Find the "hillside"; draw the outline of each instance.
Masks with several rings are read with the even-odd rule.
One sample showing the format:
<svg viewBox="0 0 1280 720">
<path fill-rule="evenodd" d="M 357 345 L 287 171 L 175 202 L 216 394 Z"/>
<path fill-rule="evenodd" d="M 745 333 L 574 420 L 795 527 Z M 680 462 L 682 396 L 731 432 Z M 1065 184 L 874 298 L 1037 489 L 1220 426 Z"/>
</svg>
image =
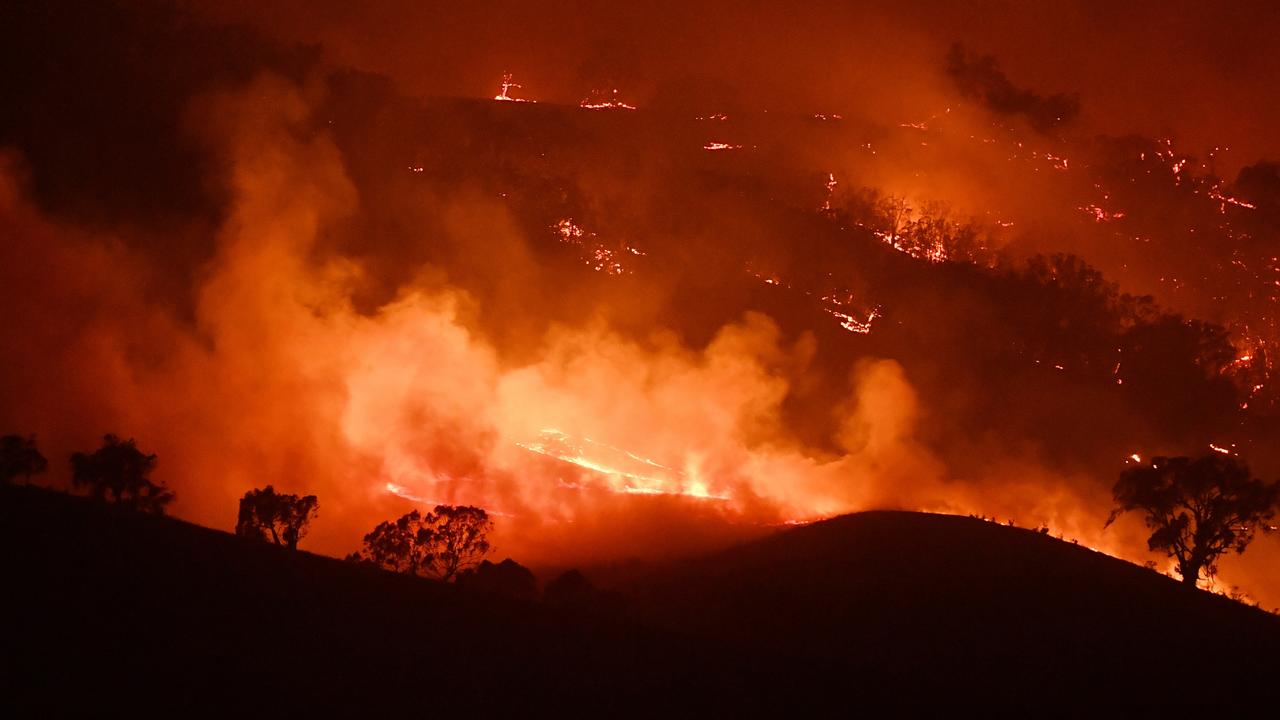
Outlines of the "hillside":
<svg viewBox="0 0 1280 720">
<path fill-rule="evenodd" d="M 1047 710 L 1106 699 L 1124 704 L 1234 704 L 1241 688 L 1266 688 L 1275 671 L 1280 622 L 1273 616 L 1206 593 L 1190 591 L 1149 571 L 1037 534 L 963 518 L 880 512 L 849 516 L 789 531 L 712 556 L 646 570 L 617 585 L 627 598 L 625 615 L 581 608 L 571 612 L 480 595 L 304 553 L 292 554 L 170 519 L 131 515 L 39 489 L 9 488 L 0 495 L 0 546 L 6 571 L 6 698 L 28 712 L 119 709 L 192 714 L 235 710 L 252 714 L 454 708 L 484 712 L 545 707 L 580 713 L 664 708 L 687 712 L 899 701 L 910 704 L 964 701 L 1024 703 Z M 1183 683 L 1194 683 L 1194 697 L 1176 696 Z"/>
<path fill-rule="evenodd" d="M 680 565 L 630 583 L 638 607 L 660 627 L 697 633 L 754 654 L 794 658 L 783 667 L 824 668 L 834 676 L 873 678 L 880 687 L 911 687 L 927 693 L 916 698 L 1038 699 L 1046 705 L 1077 697 L 1127 697 L 1139 702 L 1166 702 L 1180 679 L 1194 679 L 1197 703 L 1270 686 L 1280 665 L 1280 618 L 1217 595 L 1189 589 L 1168 577 L 1046 535 L 971 518 L 904 512 L 866 512 L 814 524 Z"/>
</svg>

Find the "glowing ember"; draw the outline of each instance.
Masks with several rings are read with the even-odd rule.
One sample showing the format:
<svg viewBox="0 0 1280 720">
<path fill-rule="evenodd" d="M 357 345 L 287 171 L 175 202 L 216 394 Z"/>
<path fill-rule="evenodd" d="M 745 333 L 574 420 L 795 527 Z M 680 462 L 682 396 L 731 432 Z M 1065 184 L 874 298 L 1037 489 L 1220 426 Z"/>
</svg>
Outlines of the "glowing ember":
<svg viewBox="0 0 1280 720">
<path fill-rule="evenodd" d="M 947 108 L 941 113 L 935 114 L 926 120 L 917 122 L 908 122 L 900 123 L 899 127 L 924 131 L 930 130 L 930 125 L 940 117 L 947 115 L 951 112 L 951 108 Z"/>
<path fill-rule="evenodd" d="M 628 104 L 618 99 L 619 90 L 615 88 L 610 92 L 598 90 L 593 90 L 588 97 L 582 100 L 579 106 L 584 109 L 601 110 L 635 110 L 636 106 Z"/>
<path fill-rule="evenodd" d="M 510 90 L 514 88 L 522 88 L 522 85 L 514 82 L 512 73 L 504 73 L 501 85 L 500 93 L 493 98 L 497 101 L 522 102 L 533 103 L 537 101 L 527 99 L 514 97 L 510 95 Z"/>
<path fill-rule="evenodd" d="M 879 316 L 877 311 L 874 310 L 869 313 L 865 320 L 860 320 L 852 315 L 832 308 L 824 308 L 824 311 L 837 318 L 840 322 L 841 327 L 851 332 L 862 334 L 867 334 L 871 332 L 873 321 Z"/>
<path fill-rule="evenodd" d="M 822 297 L 823 311 L 835 317 L 845 330 L 858 334 L 867 334 L 871 332 L 873 323 L 881 314 L 880 307 L 874 307 L 865 313 L 865 319 L 861 319 L 853 314 L 852 307 L 854 303 L 852 293 L 844 292 L 842 293 L 832 293 Z"/>
<path fill-rule="evenodd" d="M 647 255 L 642 251 L 628 245 L 617 247 L 609 247 L 599 241 L 595 233 L 588 233 L 570 218 L 565 218 L 551 226 L 562 242 L 579 246 L 582 250 L 582 261 L 596 271 L 611 275 L 629 274 L 633 271 L 621 261 L 628 255 L 636 257 Z"/>
<path fill-rule="evenodd" d="M 1220 202 L 1220 212 L 1225 213 L 1227 204 L 1242 208 L 1251 210 L 1256 209 L 1256 205 L 1245 201 L 1238 198 L 1225 195 L 1221 192 L 1221 186 L 1219 185 L 1210 189 L 1206 194 L 1209 197 Z"/>
<path fill-rule="evenodd" d="M 708 142 L 703 147 L 704 150 L 712 151 L 733 150 L 741 149 L 744 146 L 720 142 Z"/>
<path fill-rule="evenodd" d="M 828 173 L 828 178 L 825 184 L 826 191 L 826 195 L 820 209 L 824 213 L 829 213 L 833 212 L 833 207 L 832 202 L 834 198 L 835 190 L 838 184 L 834 173 Z"/>
<path fill-rule="evenodd" d="M 1078 209 L 1094 218 L 1095 222 L 1101 223 L 1116 220 L 1125 217 L 1124 211 L 1109 211 L 1095 204 L 1091 205 L 1082 206 Z"/>
</svg>

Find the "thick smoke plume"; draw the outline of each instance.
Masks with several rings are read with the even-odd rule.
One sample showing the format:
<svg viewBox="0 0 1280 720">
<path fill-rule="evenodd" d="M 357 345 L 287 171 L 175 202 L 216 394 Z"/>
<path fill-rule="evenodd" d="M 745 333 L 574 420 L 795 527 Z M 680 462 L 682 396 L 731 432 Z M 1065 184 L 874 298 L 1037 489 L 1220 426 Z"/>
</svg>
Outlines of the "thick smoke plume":
<svg viewBox="0 0 1280 720">
<path fill-rule="evenodd" d="M 161 475 L 178 493 L 177 513 L 214 526 L 228 525 L 237 496 L 263 483 L 320 495 L 324 516 L 312 539 L 318 549 L 336 553 L 351 547 L 362 529 L 413 504 L 447 502 L 481 503 L 499 515 L 504 551 L 555 561 L 674 552 L 754 531 L 749 528 L 864 508 L 941 502 L 942 466 L 912 440 L 917 400 L 899 365 L 889 360 L 852 367 L 847 399 L 840 407 L 834 452 L 807 447 L 784 428 L 779 411 L 793 378 L 805 372 L 812 339 L 786 345 L 769 318 L 753 314 L 720 329 L 704 348 L 691 348 L 660 329 L 642 343 L 621 337 L 601 323 L 551 329 L 530 361 L 508 366 L 492 343 L 467 323 L 467 293 L 425 277 L 368 315 L 352 307 L 361 269 L 344 257 L 316 258 L 319 238 L 360 202 L 327 135 L 308 131 L 308 106 L 299 88 L 265 78 L 242 92 L 205 101 L 230 160 L 231 212 L 217 234 L 217 251 L 195 287 L 195 318 L 190 326 L 146 296 L 150 267 L 110 238 L 86 234 L 42 216 L 22 195 L 11 163 L 5 170 L 5 199 L 5 305 L 15 310 L 5 362 L 7 424 L 31 428 L 59 456 L 109 430 L 127 433 L 161 456 Z M 552 428 L 579 442 L 614 445 L 664 466 L 643 477 L 585 471 L 525 449 Z"/>
<path fill-rule="evenodd" d="M 972 57 L 961 44 L 954 44 L 949 51 L 946 60 L 946 71 L 964 96 L 979 100 L 989 109 L 997 114 L 1024 117 L 1037 131 L 1046 132 L 1072 121 L 1080 113 L 1079 97 L 1064 94 L 1042 95 L 1026 88 L 1016 86 L 999 68 L 993 55 Z"/>
</svg>

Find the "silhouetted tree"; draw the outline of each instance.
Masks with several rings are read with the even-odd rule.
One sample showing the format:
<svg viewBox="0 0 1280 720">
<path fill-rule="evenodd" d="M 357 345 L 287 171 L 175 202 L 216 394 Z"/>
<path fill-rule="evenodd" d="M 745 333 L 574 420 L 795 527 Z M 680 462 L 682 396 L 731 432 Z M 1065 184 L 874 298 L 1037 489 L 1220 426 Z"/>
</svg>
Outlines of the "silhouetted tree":
<svg viewBox="0 0 1280 720">
<path fill-rule="evenodd" d="M 533 600 L 537 593 L 537 583 L 534 574 L 527 568 L 509 558 L 497 564 L 484 560 L 475 567 L 458 573 L 456 582 L 460 585 L 483 592 L 527 600 Z"/>
<path fill-rule="evenodd" d="M 430 529 L 424 522 L 418 510 L 414 510 L 393 521 L 383 521 L 363 538 L 364 548 L 349 556 L 349 560 L 370 563 L 395 572 L 415 575 L 422 574 L 429 559 Z"/>
<path fill-rule="evenodd" d="M 34 436 L 24 438 L 17 435 L 7 435 L 0 439 L 0 484 L 9 484 L 20 475 L 29 483 L 31 476 L 44 472 L 47 467 L 47 460 L 37 449 Z"/>
<path fill-rule="evenodd" d="M 87 488 L 93 498 L 127 506 L 139 511 L 163 514 L 166 506 L 176 497 L 166 486 L 152 482 L 148 477 L 156 465 L 156 454 L 147 455 L 138 450 L 133 439 L 122 441 L 114 434 L 106 434 L 102 447 L 90 454 L 78 452 L 71 456 L 74 486 Z"/>
<path fill-rule="evenodd" d="M 1235 458 L 1219 453 L 1212 453 L 1198 458 L 1178 457 L 1155 457 L 1150 464 L 1129 468 L 1122 473 L 1114 488 L 1114 496 L 1118 506 L 1107 519 L 1108 526 L 1123 512 L 1136 509 L 1144 512 L 1147 526 L 1153 531 L 1148 541 L 1149 549 L 1164 552 L 1176 559 L 1183 582 L 1195 586 L 1202 571 L 1215 574 L 1217 557 L 1229 550 L 1241 553 L 1252 539 L 1257 526 L 1275 516 L 1280 496 L 1280 485 L 1253 478 L 1247 466 Z"/>
<path fill-rule="evenodd" d="M 460 570 L 477 564 L 491 548 L 486 536 L 493 526 L 485 510 L 472 506 L 458 506 L 438 505 L 428 517 L 433 527 L 431 570 L 443 580 L 447 580 Z"/>
<path fill-rule="evenodd" d="M 394 521 L 383 522 L 364 538 L 364 549 L 350 556 L 351 560 L 369 562 L 390 570 L 409 574 L 433 576 L 444 581 L 451 579 L 458 571 L 476 565 L 491 548 L 486 535 L 493 528 L 486 511 L 478 507 L 440 505 L 423 517 L 416 509 Z"/>
<path fill-rule="evenodd" d="M 317 512 L 318 502 L 315 495 L 300 496 L 293 494 L 276 493 L 269 484 L 265 488 L 248 491 L 240 501 L 236 532 L 238 536 L 273 542 L 278 545 L 284 545 L 291 549 L 296 549 L 299 541 L 306 534 L 309 524 Z"/>
</svg>

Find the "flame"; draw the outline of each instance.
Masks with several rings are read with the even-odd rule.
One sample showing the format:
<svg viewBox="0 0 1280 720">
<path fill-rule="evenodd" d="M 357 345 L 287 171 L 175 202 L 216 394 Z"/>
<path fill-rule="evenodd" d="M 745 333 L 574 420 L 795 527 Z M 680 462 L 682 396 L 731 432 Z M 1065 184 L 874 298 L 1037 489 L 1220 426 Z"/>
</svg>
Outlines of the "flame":
<svg viewBox="0 0 1280 720">
<path fill-rule="evenodd" d="M 829 172 L 827 181 L 825 182 L 826 194 L 823 202 L 819 209 L 824 213 L 829 213 L 833 212 L 833 207 L 832 202 L 835 196 L 835 191 L 838 185 L 838 182 L 834 173 Z"/>
<path fill-rule="evenodd" d="M 608 92 L 597 90 L 593 90 L 588 97 L 582 100 L 579 105 L 582 108 L 596 110 L 637 110 L 636 106 L 624 102 L 618 99 L 619 90 L 615 88 Z"/>
<path fill-rule="evenodd" d="M 641 257 L 647 254 L 636 248 L 625 244 L 618 248 L 611 248 L 600 242 L 595 233 L 588 232 L 574 222 L 572 218 L 565 218 L 555 223 L 552 228 L 559 236 L 562 242 L 579 246 L 582 250 L 582 261 L 596 271 L 611 275 L 631 274 L 633 271 L 624 261 L 627 255 L 634 257 Z"/>
<path fill-rule="evenodd" d="M 527 99 L 514 97 L 510 95 L 510 90 L 514 88 L 522 88 L 522 85 L 514 82 L 512 73 L 504 73 L 500 86 L 500 93 L 492 98 L 497 101 L 522 102 L 536 103 L 536 101 Z"/>
</svg>

